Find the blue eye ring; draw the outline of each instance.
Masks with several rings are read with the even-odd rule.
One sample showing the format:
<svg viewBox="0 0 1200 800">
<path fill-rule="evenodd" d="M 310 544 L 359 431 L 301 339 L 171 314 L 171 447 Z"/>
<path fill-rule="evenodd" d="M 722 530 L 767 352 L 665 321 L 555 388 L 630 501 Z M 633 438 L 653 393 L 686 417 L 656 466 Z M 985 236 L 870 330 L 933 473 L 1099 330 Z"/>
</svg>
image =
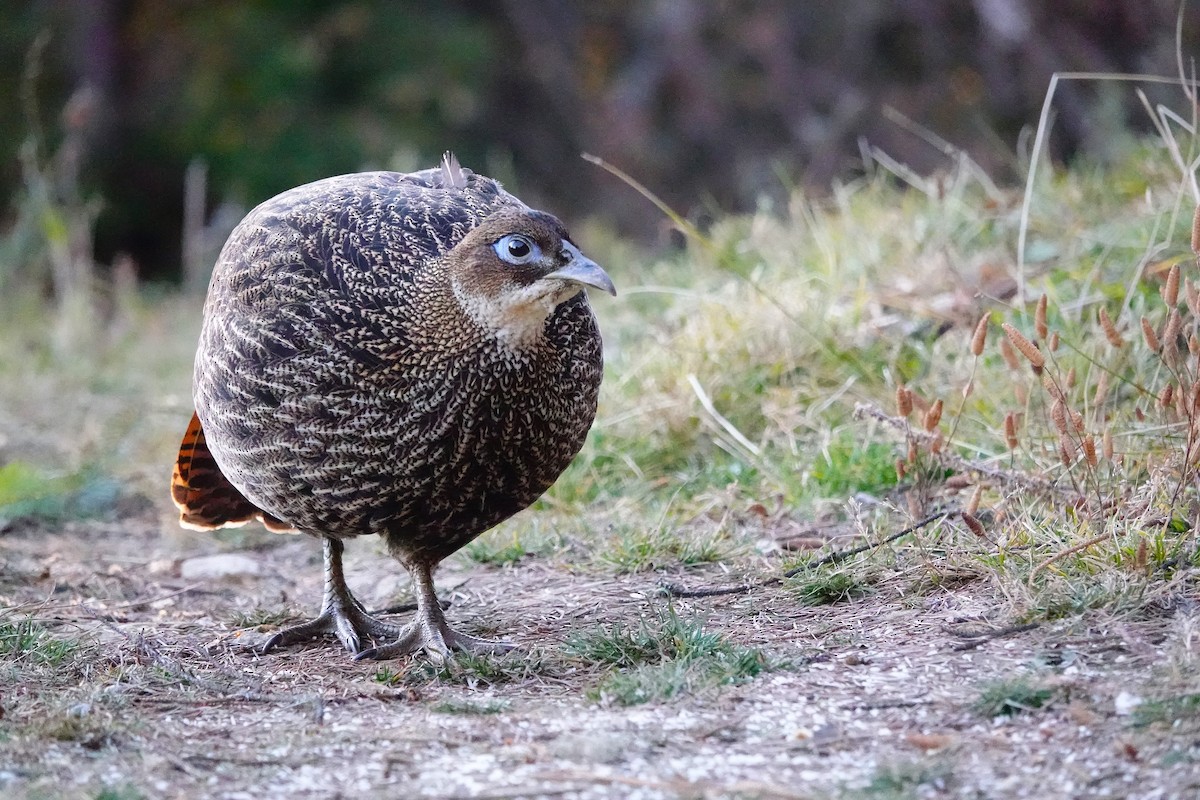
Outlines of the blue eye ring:
<svg viewBox="0 0 1200 800">
<path fill-rule="evenodd" d="M 492 245 L 494 251 L 501 260 L 507 263 L 515 265 L 522 265 L 541 259 L 541 251 L 539 246 L 526 235 L 513 233 L 502 237 Z"/>
</svg>

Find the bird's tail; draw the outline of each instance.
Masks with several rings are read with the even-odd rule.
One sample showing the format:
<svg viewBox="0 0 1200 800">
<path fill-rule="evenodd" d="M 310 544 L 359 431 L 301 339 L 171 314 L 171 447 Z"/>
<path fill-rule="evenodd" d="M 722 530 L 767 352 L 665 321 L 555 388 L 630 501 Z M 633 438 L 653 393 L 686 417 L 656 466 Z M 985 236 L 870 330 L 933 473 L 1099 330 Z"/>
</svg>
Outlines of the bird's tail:
<svg viewBox="0 0 1200 800">
<path fill-rule="evenodd" d="M 174 503 L 180 510 L 180 523 L 183 527 L 198 530 L 211 530 L 224 527 L 237 527 L 256 519 L 273 532 L 295 532 L 289 525 L 253 505 L 223 474 L 208 448 L 201 423 L 194 412 L 180 447 L 172 477 L 171 492 Z"/>
</svg>

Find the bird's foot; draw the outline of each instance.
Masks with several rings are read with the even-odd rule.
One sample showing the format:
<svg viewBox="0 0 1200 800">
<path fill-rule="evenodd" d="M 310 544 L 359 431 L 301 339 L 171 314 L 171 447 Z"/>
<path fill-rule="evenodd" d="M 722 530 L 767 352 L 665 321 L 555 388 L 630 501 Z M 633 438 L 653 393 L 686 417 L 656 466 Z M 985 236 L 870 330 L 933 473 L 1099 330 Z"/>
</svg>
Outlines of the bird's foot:
<svg viewBox="0 0 1200 800">
<path fill-rule="evenodd" d="M 385 660 L 422 651 L 426 652 L 434 661 L 443 662 L 450 658 L 452 650 L 457 649 L 472 653 L 503 653 L 513 649 L 517 646 L 506 641 L 489 640 L 455 631 L 442 620 L 429 620 L 419 617 L 402 629 L 396 639 L 388 644 L 363 650 L 355 655 L 355 660 Z"/>
<path fill-rule="evenodd" d="M 264 654 L 276 648 L 313 640 L 329 634 L 334 634 L 350 653 L 357 654 L 370 651 L 363 648 L 366 641 L 389 641 L 402 634 L 405 629 L 382 621 L 372 616 L 353 599 L 350 604 L 335 603 L 326 607 L 317 618 L 282 630 L 272 636 L 259 648 L 259 652 Z"/>
</svg>

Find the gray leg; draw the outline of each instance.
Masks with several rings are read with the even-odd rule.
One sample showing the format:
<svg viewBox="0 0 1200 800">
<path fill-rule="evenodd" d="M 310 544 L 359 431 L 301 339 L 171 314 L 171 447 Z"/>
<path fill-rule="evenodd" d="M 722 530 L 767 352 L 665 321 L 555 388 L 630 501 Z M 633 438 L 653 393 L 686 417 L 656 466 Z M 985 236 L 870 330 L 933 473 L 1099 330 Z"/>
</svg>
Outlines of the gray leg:
<svg viewBox="0 0 1200 800">
<path fill-rule="evenodd" d="M 432 566 L 428 564 L 414 564 L 410 569 L 418 606 L 415 618 L 401 630 L 395 640 L 385 645 L 361 651 L 355 656 L 355 660 L 370 659 L 384 660 L 424 650 L 436 661 L 443 662 L 454 648 L 474 652 L 502 652 L 512 649 L 514 645 L 501 641 L 493 641 L 471 636 L 455 631 L 449 627 L 435 593 L 431 575 Z"/>
<path fill-rule="evenodd" d="M 364 640 L 384 641 L 392 639 L 401 634 L 401 628 L 381 621 L 371 616 L 353 595 L 345 581 L 342 564 L 343 543 L 337 539 L 323 538 L 325 587 L 321 611 L 318 617 L 305 623 L 284 629 L 272 636 L 260 649 L 261 654 L 273 649 L 318 638 L 333 633 L 352 654 L 364 651 Z"/>
</svg>

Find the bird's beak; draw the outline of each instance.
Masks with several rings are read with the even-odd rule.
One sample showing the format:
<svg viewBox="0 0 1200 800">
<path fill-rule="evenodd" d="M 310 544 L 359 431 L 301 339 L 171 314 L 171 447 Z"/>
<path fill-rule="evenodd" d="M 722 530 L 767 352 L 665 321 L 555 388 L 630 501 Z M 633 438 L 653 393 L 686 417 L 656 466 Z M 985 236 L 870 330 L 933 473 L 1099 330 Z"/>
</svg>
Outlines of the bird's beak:
<svg viewBox="0 0 1200 800">
<path fill-rule="evenodd" d="M 616 296 L 616 289 L 611 279 L 599 265 L 582 255 L 577 249 L 571 248 L 573 259 L 563 267 L 548 274 L 545 278 L 562 280 L 599 289 L 611 295 Z"/>
</svg>

